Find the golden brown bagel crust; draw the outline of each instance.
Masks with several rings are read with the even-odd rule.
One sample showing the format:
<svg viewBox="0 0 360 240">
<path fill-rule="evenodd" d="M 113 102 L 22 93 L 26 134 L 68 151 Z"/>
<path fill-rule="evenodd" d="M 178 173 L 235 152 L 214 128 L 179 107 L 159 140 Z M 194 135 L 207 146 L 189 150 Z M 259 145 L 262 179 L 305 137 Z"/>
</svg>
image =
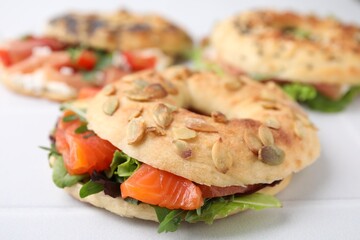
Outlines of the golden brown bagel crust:
<svg viewBox="0 0 360 240">
<path fill-rule="evenodd" d="M 181 55 L 191 48 L 192 43 L 191 39 L 187 33 L 177 26 L 165 19 L 155 14 L 140 15 L 122 10 L 112 13 L 105 14 L 95 13 L 88 14 L 80 13 L 69 13 L 53 19 L 49 22 L 46 31 L 47 35 L 58 39 L 62 41 L 74 44 L 81 44 L 92 47 L 108 50 L 120 50 L 124 51 L 135 50 L 150 48 L 157 48 L 162 50 L 169 55 Z"/>
<path fill-rule="evenodd" d="M 356 26 L 343 24 L 333 18 L 321 19 L 311 15 L 300 15 L 290 12 L 280 12 L 268 10 L 245 12 L 225 20 L 216 25 L 211 35 L 211 46 L 215 49 L 217 60 L 228 67 L 237 69 L 250 74 L 259 74 L 271 78 L 308 83 L 351 84 L 360 84 L 360 28 Z"/>
<path fill-rule="evenodd" d="M 117 198 L 113 198 L 106 195 L 102 192 L 91 195 L 85 198 L 79 198 L 79 192 L 82 186 L 80 183 L 78 183 L 70 187 L 65 188 L 65 191 L 69 193 L 73 197 L 78 200 L 84 202 L 89 203 L 97 207 L 105 209 L 115 214 L 119 215 L 123 217 L 136 218 L 158 222 L 154 208 L 147 204 L 141 203 L 138 205 L 129 203 L 119 197 Z M 270 195 L 274 195 L 281 191 L 289 184 L 291 177 L 288 177 L 273 187 L 267 187 L 258 192 Z M 228 215 L 232 215 L 240 211 L 233 211 Z"/>
<path fill-rule="evenodd" d="M 271 183 L 284 178 L 312 163 L 318 157 L 320 148 L 317 131 L 300 108 L 273 83 L 261 84 L 246 78 L 236 79 L 221 77 L 211 73 L 194 73 L 179 67 L 168 69 L 162 72 L 148 71 L 126 76 L 119 81 L 101 91 L 92 101 L 87 112 L 89 127 L 100 137 L 107 140 L 130 156 L 152 166 L 186 178 L 200 184 L 219 186 L 247 185 L 261 183 Z M 275 166 L 266 164 L 258 159 L 259 154 L 258 149 L 271 144 L 273 139 L 275 145 L 285 153 L 284 162 Z M 219 111 L 226 115 L 229 122 L 220 117 L 212 118 L 189 111 L 184 108 L 190 108 L 209 114 L 214 111 Z M 185 131 L 185 125 L 195 130 L 196 137 L 190 139 L 189 130 Z M 170 113 L 172 107 L 164 107 L 164 104 L 177 105 L 178 109 Z M 151 93 L 152 100 L 144 100 L 145 93 Z M 264 143 L 259 146 L 253 141 L 260 139 Z M 119 108 L 114 107 L 117 99 Z M 173 142 L 178 138 L 184 140 Z M 141 101 L 130 99 L 143 99 Z"/>
</svg>

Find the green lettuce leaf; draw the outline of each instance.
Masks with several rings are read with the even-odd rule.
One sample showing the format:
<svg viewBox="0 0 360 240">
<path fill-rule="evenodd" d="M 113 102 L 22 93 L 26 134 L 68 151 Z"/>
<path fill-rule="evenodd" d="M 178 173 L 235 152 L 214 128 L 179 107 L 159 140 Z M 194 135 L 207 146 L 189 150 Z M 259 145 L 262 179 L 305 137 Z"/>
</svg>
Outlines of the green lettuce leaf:
<svg viewBox="0 0 360 240">
<path fill-rule="evenodd" d="M 202 221 L 208 224 L 212 224 L 215 218 L 222 218 L 227 216 L 231 213 L 235 211 L 243 211 L 249 209 L 256 210 L 260 210 L 268 208 L 278 208 L 282 206 L 279 200 L 272 196 L 258 193 L 255 193 L 250 195 L 242 196 L 237 197 L 233 196 L 229 198 L 219 198 L 211 199 L 205 202 L 200 211 L 195 210 L 187 212 L 185 219 L 185 221 L 192 223 Z"/>
<path fill-rule="evenodd" d="M 53 172 L 52 177 L 54 184 L 60 188 L 61 188 L 73 186 L 75 184 L 87 177 L 89 175 L 70 175 L 67 171 L 65 167 L 64 162 L 62 156 L 58 155 L 52 155 L 55 159 L 53 166 Z"/>
<path fill-rule="evenodd" d="M 117 150 L 114 154 L 113 159 L 108 170 L 105 171 L 106 177 L 111 178 L 114 174 L 119 177 L 120 182 L 122 182 L 126 180 L 134 172 L 140 167 L 141 163 L 135 159 L 122 152 Z"/>
<path fill-rule="evenodd" d="M 90 180 L 82 186 L 79 192 L 79 196 L 82 198 L 84 198 L 90 195 L 98 193 L 104 190 L 104 188 L 103 184 L 98 183 L 94 182 L 91 180 Z"/>
<path fill-rule="evenodd" d="M 307 84 L 297 83 L 288 83 L 290 84 L 286 84 L 282 85 L 282 89 L 293 99 L 297 101 L 303 102 L 309 100 L 316 98 L 317 94 L 318 94 L 316 88 L 312 86 Z"/>
<path fill-rule="evenodd" d="M 341 99 L 337 100 L 334 100 L 330 99 L 323 95 L 319 93 L 317 95 L 314 99 L 308 100 L 304 102 L 309 108 L 320 111 L 325 112 L 331 113 L 335 112 L 339 112 L 345 109 L 349 104 L 353 102 L 356 96 L 360 95 L 360 86 L 353 86 Z"/>
<path fill-rule="evenodd" d="M 350 89 L 341 99 L 335 100 L 330 99 L 320 93 L 312 86 L 307 84 L 297 83 L 289 83 L 282 86 L 283 90 L 291 97 L 295 100 L 307 106 L 311 109 L 324 112 L 338 112 L 343 110 L 353 101 L 356 96 L 360 94 L 360 86 L 355 86 Z"/>
<path fill-rule="evenodd" d="M 204 205 L 200 208 L 192 211 L 178 210 L 170 210 L 162 207 L 154 206 L 158 220 L 160 224 L 158 230 L 159 233 L 164 232 L 171 232 L 176 231 L 179 226 L 181 221 L 184 220 L 190 223 L 202 221 L 211 225 L 216 218 L 222 218 L 227 216 L 231 213 L 238 211 L 243 211 L 249 209 L 256 210 L 260 210 L 268 208 L 278 208 L 282 206 L 279 200 L 273 196 L 257 193 L 244 196 L 238 196 L 232 195 L 232 196 L 209 199 L 206 199 Z"/>
</svg>

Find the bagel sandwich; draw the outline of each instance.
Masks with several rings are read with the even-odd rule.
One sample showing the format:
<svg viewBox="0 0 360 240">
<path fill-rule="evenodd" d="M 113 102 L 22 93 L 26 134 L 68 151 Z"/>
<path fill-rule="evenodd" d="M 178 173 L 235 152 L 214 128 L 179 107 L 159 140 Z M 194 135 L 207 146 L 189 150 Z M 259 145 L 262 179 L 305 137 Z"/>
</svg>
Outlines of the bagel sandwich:
<svg viewBox="0 0 360 240">
<path fill-rule="evenodd" d="M 0 78 L 5 85 L 16 92 L 28 95 L 48 98 L 52 100 L 63 101 L 73 99 L 77 97 L 89 97 L 105 85 L 129 73 L 151 68 L 161 69 L 176 62 L 181 61 L 192 45 L 192 40 L 185 31 L 166 19 L 154 14 L 138 14 L 123 10 L 110 13 L 67 13 L 52 19 L 48 22 L 43 36 L 34 36 L 28 35 L 17 39 L 4 42 L 0 45 Z"/>
<path fill-rule="evenodd" d="M 198 58 L 205 61 L 200 63 L 202 67 L 206 66 L 221 72 L 225 72 L 235 75 L 247 75 L 259 81 L 273 81 L 279 84 L 290 96 L 313 109 L 326 112 L 335 112 L 343 110 L 360 92 L 360 30 L 358 26 L 342 23 L 333 17 L 321 18 L 311 15 L 302 15 L 292 12 L 285 12 L 270 10 L 255 10 L 241 13 L 224 20 L 215 25 L 200 54 Z"/>
<path fill-rule="evenodd" d="M 201 221 L 210 224 L 216 219 L 225 217 L 249 209 L 258 210 L 271 207 L 281 207 L 281 203 L 274 196 L 288 185 L 292 175 L 313 163 L 319 155 L 320 147 L 316 128 L 297 104 L 290 99 L 279 87 L 272 83 L 261 84 L 246 77 L 237 78 L 220 76 L 210 72 L 192 72 L 182 67 L 173 67 L 160 72 L 150 70 L 128 75 L 119 80 L 104 87 L 95 97 L 61 105 L 63 112 L 51 135 L 52 145 L 49 156 L 54 183 L 77 199 L 107 210 L 124 217 L 132 217 L 159 222 L 159 232 L 175 231 L 182 220 L 192 223 Z"/>
</svg>

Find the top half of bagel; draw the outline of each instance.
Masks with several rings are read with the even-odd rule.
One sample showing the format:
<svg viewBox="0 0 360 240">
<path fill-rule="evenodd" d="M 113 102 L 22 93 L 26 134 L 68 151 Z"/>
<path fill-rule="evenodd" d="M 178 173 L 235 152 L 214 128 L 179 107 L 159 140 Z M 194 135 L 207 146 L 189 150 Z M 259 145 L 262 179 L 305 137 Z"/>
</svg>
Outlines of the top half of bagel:
<svg viewBox="0 0 360 240">
<path fill-rule="evenodd" d="M 221 187 L 237 185 L 246 185 L 260 183 L 271 183 L 285 178 L 311 164 L 319 155 L 320 147 L 316 129 L 302 110 L 273 83 L 263 84 L 244 78 L 221 77 L 211 73 L 201 73 L 193 72 L 181 67 L 174 67 L 159 73 L 153 70 L 127 76 L 103 89 L 90 103 L 87 112 L 88 127 L 100 137 L 107 140 L 130 156 L 154 167 L 186 178 L 196 183 Z"/>
<path fill-rule="evenodd" d="M 81 44 L 87 46 L 113 51 L 114 50 L 128 51 L 151 48 L 158 48 L 170 55 L 183 55 L 192 46 L 192 41 L 188 34 L 182 29 L 168 20 L 156 14 L 136 14 L 132 12 L 122 10 L 111 13 L 85 13 L 72 12 L 56 17 L 49 22 L 46 29 L 46 35 L 53 37 L 65 42 L 73 44 Z"/>
<path fill-rule="evenodd" d="M 220 22 L 214 27 L 210 39 L 211 45 L 216 53 L 216 57 L 222 64 L 235 71 L 261 75 L 269 78 L 288 81 L 295 81 L 313 84 L 339 84 L 356 85 L 360 84 L 360 28 L 354 25 L 345 24 L 333 18 L 321 18 L 311 15 L 303 15 L 292 12 L 284 12 L 269 10 L 256 10 L 241 13 Z"/>
</svg>

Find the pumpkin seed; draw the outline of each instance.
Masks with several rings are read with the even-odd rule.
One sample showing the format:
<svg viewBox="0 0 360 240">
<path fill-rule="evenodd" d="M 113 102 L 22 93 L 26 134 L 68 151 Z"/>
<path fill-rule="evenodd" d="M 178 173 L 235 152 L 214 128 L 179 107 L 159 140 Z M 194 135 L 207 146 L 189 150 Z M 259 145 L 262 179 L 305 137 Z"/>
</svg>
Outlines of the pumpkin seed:
<svg viewBox="0 0 360 240">
<path fill-rule="evenodd" d="M 266 120 L 265 123 L 266 126 L 273 129 L 278 129 L 280 128 L 280 124 L 278 120 L 274 118 L 270 118 Z"/>
<path fill-rule="evenodd" d="M 198 134 L 194 131 L 186 127 L 174 127 L 172 130 L 173 135 L 174 139 L 180 139 L 185 140 L 195 138 L 197 135 Z"/>
<path fill-rule="evenodd" d="M 126 95 L 129 99 L 137 101 L 147 101 L 147 100 L 163 98 L 167 96 L 167 92 L 166 91 L 162 86 L 161 84 L 150 84 L 141 89 L 136 88 L 125 92 Z"/>
<path fill-rule="evenodd" d="M 156 105 L 152 113 L 153 117 L 154 120 L 157 125 L 164 129 L 170 125 L 173 119 L 173 118 L 172 114 L 170 110 L 165 104 L 161 103 L 160 103 Z"/>
<path fill-rule="evenodd" d="M 216 112 L 212 112 L 211 115 L 211 116 L 215 122 L 222 123 L 227 123 L 228 121 L 225 115 L 222 113 L 218 111 L 214 111 Z"/>
<path fill-rule="evenodd" d="M 271 146 L 263 146 L 259 151 L 258 156 L 260 160 L 266 164 L 273 166 L 279 165 L 280 164 L 284 161 L 285 155 L 284 151 L 277 147 L 273 145 Z"/>
<path fill-rule="evenodd" d="M 225 173 L 229 170 L 233 163 L 233 159 L 231 157 L 228 153 L 229 153 L 228 149 L 226 148 L 221 138 L 219 138 L 214 144 L 212 148 L 212 159 L 215 166 L 217 170 L 223 173 Z"/>
<path fill-rule="evenodd" d="M 185 126 L 189 128 L 197 131 L 206 132 L 217 132 L 216 128 L 213 126 L 207 123 L 205 120 L 197 118 L 187 118 L 185 121 Z"/>
<path fill-rule="evenodd" d="M 243 136 L 246 145 L 253 153 L 257 154 L 260 149 L 261 149 L 262 145 L 262 144 L 259 138 L 254 134 L 249 131 L 245 131 L 244 136 L 244 138 Z"/>
<path fill-rule="evenodd" d="M 178 107 L 174 105 L 168 103 L 164 103 L 169 109 L 171 112 L 174 112 L 178 110 Z"/>
<path fill-rule="evenodd" d="M 265 146 L 269 145 L 273 145 L 274 143 L 274 139 L 272 133 L 270 129 L 264 125 L 261 125 L 258 130 L 258 134 L 261 141 Z"/>
<path fill-rule="evenodd" d="M 106 85 L 103 89 L 103 94 L 107 96 L 108 96 L 112 95 L 116 93 L 116 87 L 115 89 L 114 85 Z"/>
<path fill-rule="evenodd" d="M 167 92 L 161 84 L 155 83 L 156 84 L 151 84 L 145 87 L 144 89 L 144 93 L 150 97 L 150 99 L 158 99 L 163 98 L 167 96 Z"/>
<path fill-rule="evenodd" d="M 166 80 L 162 83 L 165 85 L 163 85 L 165 89 L 169 94 L 174 95 L 178 94 L 178 90 L 174 84 L 171 82 Z"/>
<path fill-rule="evenodd" d="M 126 137 L 127 135 L 127 140 L 128 144 L 134 144 L 140 141 L 144 137 L 145 129 L 145 123 L 142 117 L 137 117 L 139 118 L 134 118 L 128 123 L 127 128 Z"/>
<path fill-rule="evenodd" d="M 243 85 L 243 83 L 238 79 L 233 77 L 225 76 L 225 81 L 224 85 L 227 90 L 231 91 L 235 91 L 240 89 Z"/>
<path fill-rule="evenodd" d="M 185 159 L 189 159 L 192 155 L 192 151 L 189 144 L 186 142 L 182 140 L 173 140 L 173 142 L 177 150 L 178 155 L 181 157 Z"/>
<path fill-rule="evenodd" d="M 104 113 L 110 116 L 112 116 L 117 109 L 118 109 L 119 105 L 119 101 L 117 97 L 115 96 L 111 96 L 113 97 L 109 97 L 104 103 L 102 108 Z"/>
<path fill-rule="evenodd" d="M 295 135 L 301 139 L 305 137 L 305 128 L 303 124 L 299 121 L 295 121 L 294 125 L 294 129 Z"/>
<path fill-rule="evenodd" d="M 142 107 L 136 110 L 129 116 L 128 121 L 133 120 L 131 119 L 135 118 L 139 117 L 142 113 L 143 112 L 143 108 Z"/>
<path fill-rule="evenodd" d="M 165 136 L 166 134 L 165 130 L 161 128 L 154 126 L 150 127 L 147 127 L 146 129 L 146 133 L 150 133 L 149 132 L 156 134 L 155 135 L 161 136 Z"/>
<path fill-rule="evenodd" d="M 267 90 L 263 90 L 260 95 L 261 99 L 266 101 L 275 102 L 276 99 L 272 92 L 271 92 Z"/>
<path fill-rule="evenodd" d="M 136 79 L 132 81 L 133 84 L 135 88 L 141 90 L 148 86 L 149 84 L 148 82 L 142 79 Z"/>
</svg>

